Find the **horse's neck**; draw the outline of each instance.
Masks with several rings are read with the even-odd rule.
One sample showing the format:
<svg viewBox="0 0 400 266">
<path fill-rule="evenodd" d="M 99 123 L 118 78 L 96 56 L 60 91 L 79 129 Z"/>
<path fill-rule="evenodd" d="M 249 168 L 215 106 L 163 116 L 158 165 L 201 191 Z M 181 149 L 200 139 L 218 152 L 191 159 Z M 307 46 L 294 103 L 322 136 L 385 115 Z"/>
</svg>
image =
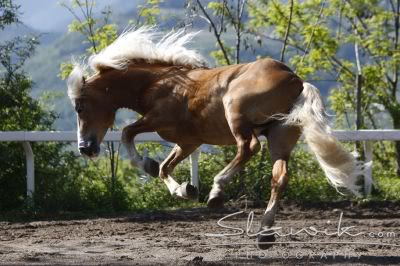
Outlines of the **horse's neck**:
<svg viewBox="0 0 400 266">
<path fill-rule="evenodd" d="M 146 66 L 133 66 L 126 70 L 117 70 L 109 76 L 112 80 L 111 82 L 113 85 L 113 97 L 117 108 L 129 108 L 143 115 L 151 109 L 156 99 L 160 97 L 164 97 L 167 92 L 173 90 L 174 86 L 179 86 L 179 82 L 177 80 L 176 75 L 181 76 L 188 71 L 182 71 L 175 67 L 154 65 L 150 65 Z"/>
</svg>

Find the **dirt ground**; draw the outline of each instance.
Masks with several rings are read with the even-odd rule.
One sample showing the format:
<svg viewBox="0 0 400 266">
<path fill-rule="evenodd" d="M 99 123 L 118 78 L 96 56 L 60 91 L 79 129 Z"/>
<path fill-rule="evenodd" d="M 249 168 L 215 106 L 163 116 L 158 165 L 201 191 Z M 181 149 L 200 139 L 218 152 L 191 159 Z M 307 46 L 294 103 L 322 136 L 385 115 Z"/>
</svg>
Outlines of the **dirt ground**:
<svg viewBox="0 0 400 266">
<path fill-rule="evenodd" d="M 23 223 L 0 222 L 0 265 L 31 265 L 149 265 L 253 265 L 258 264 L 281 265 L 349 264 L 354 265 L 400 265 L 400 205 L 392 203 L 357 206 L 347 202 L 325 205 L 311 206 L 283 203 L 276 218 L 276 225 L 281 235 L 285 233 L 290 235 L 277 237 L 277 242 L 285 242 L 273 245 L 269 250 L 258 250 L 254 244 L 256 239 L 237 229 L 223 228 L 216 223 L 220 218 L 239 211 L 245 212 L 226 218 L 222 225 L 246 229 L 249 212 L 254 211 L 254 221 L 250 231 L 252 234 L 258 228 L 263 209 L 228 208 L 220 212 L 211 212 L 205 208 L 189 209 L 124 215 L 110 218 L 101 218 L 78 220 L 39 221 Z M 233 234 L 237 235 L 212 236 L 208 234 Z M 339 220 L 341 225 L 338 231 Z"/>
</svg>

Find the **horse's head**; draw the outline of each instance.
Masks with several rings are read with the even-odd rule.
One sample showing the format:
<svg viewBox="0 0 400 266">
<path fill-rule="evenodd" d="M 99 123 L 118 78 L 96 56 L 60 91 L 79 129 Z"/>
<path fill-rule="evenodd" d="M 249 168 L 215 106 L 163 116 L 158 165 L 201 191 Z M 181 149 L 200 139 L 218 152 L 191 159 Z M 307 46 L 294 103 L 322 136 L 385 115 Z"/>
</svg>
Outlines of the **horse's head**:
<svg viewBox="0 0 400 266">
<path fill-rule="evenodd" d="M 100 144 L 104 137 L 107 131 L 113 124 L 115 117 L 115 110 L 110 99 L 107 95 L 108 87 L 102 82 L 100 77 L 94 77 L 87 81 L 84 76 L 83 71 L 80 66 L 75 66 L 69 77 L 67 82 L 68 86 L 68 95 L 77 113 L 77 123 L 78 127 L 77 131 L 78 135 L 78 146 L 80 153 L 90 157 L 94 157 L 98 155 L 100 151 Z"/>
</svg>

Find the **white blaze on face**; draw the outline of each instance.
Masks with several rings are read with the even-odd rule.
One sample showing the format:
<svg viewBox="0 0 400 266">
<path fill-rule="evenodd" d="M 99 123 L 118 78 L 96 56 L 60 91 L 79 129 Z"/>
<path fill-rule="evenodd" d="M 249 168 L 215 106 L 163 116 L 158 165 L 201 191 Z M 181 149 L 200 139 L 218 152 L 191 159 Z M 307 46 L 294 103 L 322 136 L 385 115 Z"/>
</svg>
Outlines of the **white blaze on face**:
<svg viewBox="0 0 400 266">
<path fill-rule="evenodd" d="M 79 147 L 79 143 L 83 142 L 82 141 L 82 138 L 80 130 L 79 119 L 77 116 L 77 142 Z"/>
<path fill-rule="evenodd" d="M 68 95 L 73 105 L 75 105 L 75 99 L 79 98 L 81 95 L 84 83 L 84 78 L 83 71 L 82 67 L 77 64 L 76 64 L 73 69 L 68 78 L 67 83 L 68 91 Z M 79 119 L 77 116 L 77 138 L 78 144 L 83 141 L 82 138 L 80 131 Z"/>
</svg>

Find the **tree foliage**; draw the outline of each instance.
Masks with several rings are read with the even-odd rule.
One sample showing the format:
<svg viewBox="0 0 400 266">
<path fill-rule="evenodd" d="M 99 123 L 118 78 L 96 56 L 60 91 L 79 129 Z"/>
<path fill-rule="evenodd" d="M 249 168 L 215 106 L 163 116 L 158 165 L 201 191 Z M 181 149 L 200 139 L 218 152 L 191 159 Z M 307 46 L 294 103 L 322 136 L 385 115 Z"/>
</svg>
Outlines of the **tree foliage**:
<svg viewBox="0 0 400 266">
<path fill-rule="evenodd" d="M 246 9 L 247 0 L 232 0 L 210 1 L 206 4 L 200 0 L 196 0 L 194 6 L 194 12 L 209 25 L 209 29 L 213 34 L 216 40 L 216 44 L 217 50 L 211 52 L 211 55 L 215 60 L 218 65 L 229 65 L 234 63 L 238 64 L 240 62 L 242 50 L 249 48 L 249 43 L 245 33 L 246 33 L 244 20 L 247 14 Z M 234 43 L 226 37 L 233 33 L 234 37 Z"/>
<path fill-rule="evenodd" d="M 161 0 L 147 0 L 142 4 L 138 5 L 138 10 L 139 10 L 137 15 L 136 24 L 132 19 L 131 24 L 135 23 L 135 25 L 155 25 L 157 24 L 160 13 L 160 4 L 165 1 Z"/>
<path fill-rule="evenodd" d="M 117 37 L 117 28 L 116 24 L 110 22 L 109 20 L 112 13 L 110 7 L 105 8 L 102 12 L 102 16 L 96 19 L 92 11 L 96 4 L 95 0 L 71 0 L 69 4 L 65 1 L 60 4 L 69 11 L 73 15 L 74 19 L 68 27 L 68 31 L 72 33 L 78 33 L 85 37 L 84 44 L 87 44 L 87 54 L 81 56 L 82 61 L 85 56 L 89 56 L 99 52 L 113 42 Z M 72 70 L 73 66 L 73 62 L 65 62 L 60 65 L 60 72 L 59 76 L 63 79 L 67 78 Z"/>
<path fill-rule="evenodd" d="M 363 119 L 361 128 L 387 128 L 390 123 L 393 128 L 400 128 L 400 108 L 398 95 L 399 61 L 399 1 L 370 0 L 335 0 L 331 1 L 319 0 L 308 0 L 304 1 L 294 1 L 293 9 L 292 30 L 288 37 L 288 48 L 287 58 L 290 58 L 289 63 L 301 77 L 307 80 L 327 80 L 336 82 L 336 87 L 332 89 L 329 98 L 332 108 L 335 112 L 338 127 L 354 128 L 357 106 L 357 96 L 356 91 L 358 75 L 362 80 L 359 106 Z M 270 41 L 283 42 L 290 7 L 289 3 L 282 1 L 262 1 L 254 0 L 249 3 L 250 22 L 254 33 L 262 36 L 266 43 Z M 397 143 L 397 153 L 400 154 L 400 145 Z M 388 114 L 390 119 L 381 119 Z"/>
<path fill-rule="evenodd" d="M 22 69 L 25 62 L 32 54 L 38 42 L 36 38 L 32 36 L 19 37 L 0 43 L 0 131 L 9 131 L 50 130 L 56 115 L 43 108 L 39 101 L 32 98 L 30 94 L 32 82 Z M 75 162 L 73 154 L 63 151 L 64 144 L 34 144 L 33 149 L 36 159 L 36 192 L 34 196 L 38 201 L 47 204 L 49 199 L 53 200 L 57 192 L 52 190 L 54 183 L 59 183 L 73 171 Z M 26 194 L 26 179 L 24 151 L 19 143 L 0 143 L 0 210 L 9 210 L 23 207 L 27 201 Z M 1 0 L 0 5 L 0 30 L 8 26 L 18 22 L 18 7 L 10 1 Z"/>
<path fill-rule="evenodd" d="M 18 16 L 19 14 L 18 10 L 19 6 L 15 4 L 10 0 L 4 0 L 0 1 L 0 30 L 2 30 L 8 25 L 19 22 Z"/>
</svg>

